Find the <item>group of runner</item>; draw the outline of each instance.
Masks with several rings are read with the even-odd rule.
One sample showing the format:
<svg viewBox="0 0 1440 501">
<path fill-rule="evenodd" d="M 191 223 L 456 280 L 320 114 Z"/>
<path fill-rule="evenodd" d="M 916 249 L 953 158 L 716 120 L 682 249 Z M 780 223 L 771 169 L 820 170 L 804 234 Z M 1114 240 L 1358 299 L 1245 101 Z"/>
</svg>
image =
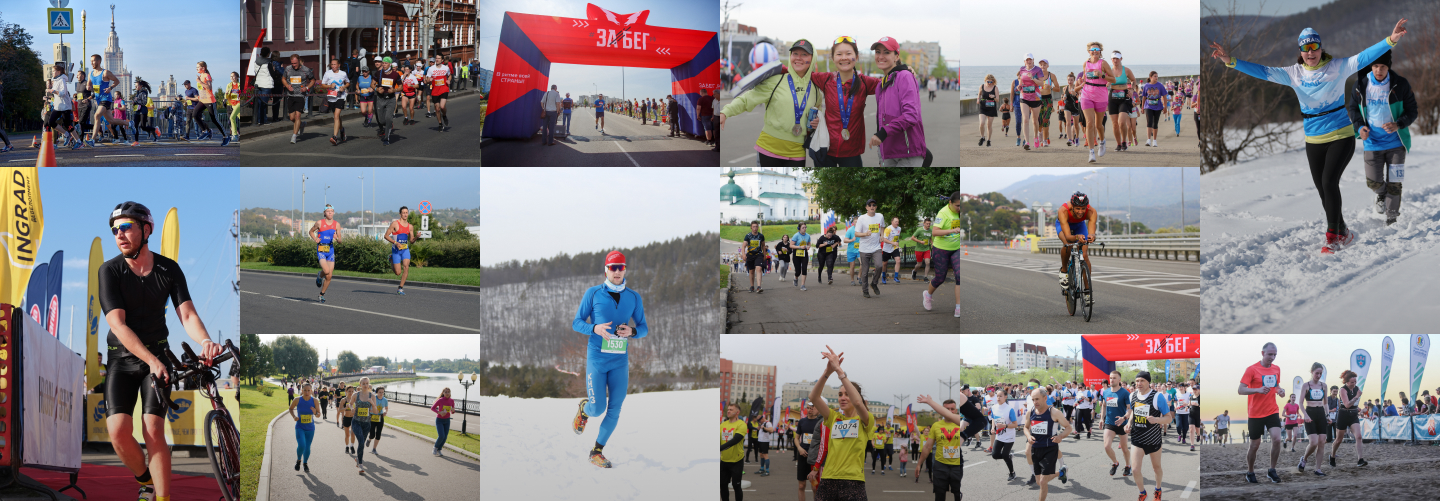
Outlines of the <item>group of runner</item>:
<svg viewBox="0 0 1440 501">
<path fill-rule="evenodd" d="M 342 227 L 334 218 L 336 209 L 327 203 L 323 212 L 323 218 L 315 222 L 306 233 L 315 243 L 319 269 L 316 276 L 316 286 L 321 288 L 317 301 L 322 304 L 326 302 L 325 294 L 332 280 L 335 266 L 335 247 L 342 239 Z M 413 241 L 413 226 L 408 222 L 409 210 L 407 206 L 402 206 L 399 210 L 400 217 L 390 223 L 382 238 L 391 244 L 392 273 L 401 278 L 396 293 L 404 296 L 404 285 L 407 279 L 411 256 L 409 246 Z"/>
<path fill-rule="evenodd" d="M 364 120 L 364 127 L 375 126 L 377 136 L 386 147 L 390 144 L 395 129 L 394 118 L 402 118 L 401 125 L 418 124 L 414 117 L 417 104 L 424 108 L 426 118 L 435 117 L 437 131 L 447 132 L 450 126 L 446 108 L 451 82 L 456 74 L 451 63 L 436 57 L 418 64 L 414 60 L 396 61 L 389 57 L 375 57 L 376 69 L 373 74 L 368 66 L 361 66 L 353 82 L 338 58 L 331 58 L 327 71 L 317 80 L 309 67 L 302 65 L 298 54 L 290 54 L 290 65 L 285 67 L 283 82 L 286 92 L 286 110 L 292 122 L 292 144 L 297 143 L 302 127 L 302 115 L 307 113 L 307 96 L 323 96 L 326 100 L 324 112 L 333 117 L 331 143 L 337 145 L 348 140 L 341 119 L 341 113 L 347 106 L 347 94 L 355 92 Z"/>
<path fill-rule="evenodd" d="M 1303 473 L 1308 465 L 1312 466 L 1312 473 L 1317 476 L 1326 476 L 1322 469 L 1327 457 L 1326 443 L 1331 442 L 1328 459 L 1329 466 L 1337 467 L 1336 455 L 1347 434 L 1354 438 L 1357 468 L 1368 464 L 1363 455 L 1359 403 L 1362 392 L 1357 386 L 1357 374 L 1349 370 L 1343 371 L 1340 376 L 1343 386 L 1328 392 L 1322 378 L 1326 368 L 1317 362 L 1310 367 L 1309 376 L 1299 387 L 1299 395 L 1291 395 L 1282 416 L 1275 397 L 1286 398 L 1279 366 L 1273 363 L 1278 354 L 1275 343 L 1267 342 L 1262 347 L 1260 361 L 1248 367 L 1242 376 L 1237 393 L 1247 396 L 1247 422 L 1249 439 L 1246 482 L 1258 483 L 1254 467 L 1262 436 L 1269 435 L 1271 446 L 1269 468 L 1266 475 L 1272 483 L 1282 482 L 1276 470 L 1281 447 L 1293 447 L 1295 429 L 1302 426 L 1308 442 L 1305 452 L 1297 465 L 1298 471 Z M 1217 418 L 1217 428 L 1224 430 L 1228 425 L 1228 411 L 1225 411 L 1226 427 L 1221 427 Z M 1308 461 L 1313 453 L 1316 460 L 1312 463 Z M 1334 438 L 1329 428 L 1334 423 Z"/>
<path fill-rule="evenodd" d="M 310 472 L 308 465 L 315 433 L 315 418 L 318 413 L 322 421 L 328 420 L 328 407 L 334 405 L 337 417 L 335 424 L 344 431 L 345 453 L 355 455 L 355 464 L 359 475 L 365 475 L 364 458 L 367 441 L 372 455 L 377 454 L 389 406 L 384 387 L 372 388 L 369 377 L 362 377 L 356 385 L 348 385 L 342 381 L 334 385 L 315 379 L 300 383 L 301 396 L 291 399 L 287 413 L 295 422 L 297 453 L 294 469 Z M 436 415 L 438 436 L 432 451 L 433 456 L 443 456 L 443 446 L 448 436 L 449 422 L 454 407 L 449 388 L 445 388 L 430 408 Z"/>
<path fill-rule="evenodd" d="M 63 133 L 54 143 L 56 149 L 67 143 L 72 150 L 85 146 L 96 147 L 96 141 L 103 143 L 104 132 L 110 132 L 114 143 L 128 142 L 132 146 L 139 146 L 139 132 L 148 133 L 156 143 L 162 135 L 158 127 L 149 121 L 154 111 L 149 95 L 151 88 L 142 78 L 137 80 L 132 105 L 126 105 L 119 87 L 122 82 L 110 71 L 102 67 L 102 57 L 98 54 L 90 56 L 90 69 L 71 75 L 62 61 L 51 66 L 44 94 L 44 129 Z M 224 128 L 216 113 L 217 95 L 206 61 L 198 61 L 196 65 L 196 86 L 190 89 L 188 80 L 184 97 L 189 102 L 185 118 L 201 128 L 197 140 L 209 139 L 213 134 L 203 118 L 206 111 L 221 133 L 221 146 L 228 145 L 232 137 Z M 76 126 L 90 124 L 88 140 L 84 130 Z M 12 149 L 6 137 L 4 152 Z M 126 131 L 135 130 L 133 142 Z M 238 74 L 232 74 L 232 86 L 238 79 Z M 177 139 L 189 141 L 188 134 Z M 78 91 L 70 91 L 73 84 Z"/>
<path fill-rule="evenodd" d="M 904 243 L 910 242 L 917 262 L 909 278 L 926 277 L 930 285 L 922 293 L 922 305 L 928 311 L 932 309 L 932 295 L 945 281 L 947 274 L 953 274 L 956 291 L 955 317 L 959 317 L 960 195 L 956 190 L 934 218 L 923 218 L 919 227 L 905 236 L 899 216 L 888 219 L 878 211 L 878 202 L 874 199 L 866 200 L 866 214 L 853 217 L 847 222 L 838 221 L 818 236 L 808 233 L 808 224 L 799 223 L 795 235 L 784 235 L 771 246 L 766 241 L 758 220 L 751 223 L 749 232 L 743 238 L 737 254 L 742 255 L 749 280 L 749 293 L 763 293 L 764 276 L 771 270 L 780 272 L 777 280 L 783 282 L 793 264 L 792 285 L 806 292 L 810 263 L 816 264 L 817 286 L 823 277 L 826 285 L 833 285 L 834 266 L 842 246 L 846 246 L 845 258 L 850 267 L 851 286 L 861 286 L 864 299 L 880 293 L 879 284 L 900 283 L 901 254 Z M 930 270 L 932 256 L 935 266 L 933 277 Z M 855 269 L 857 262 L 861 268 L 857 277 Z"/>
</svg>

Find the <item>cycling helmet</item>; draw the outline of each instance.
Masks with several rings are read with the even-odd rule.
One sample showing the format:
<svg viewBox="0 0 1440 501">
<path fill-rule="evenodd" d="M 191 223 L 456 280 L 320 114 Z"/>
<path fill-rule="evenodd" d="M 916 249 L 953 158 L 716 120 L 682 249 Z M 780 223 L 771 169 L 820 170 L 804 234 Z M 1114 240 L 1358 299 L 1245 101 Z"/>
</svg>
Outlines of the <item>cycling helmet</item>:
<svg viewBox="0 0 1440 501">
<path fill-rule="evenodd" d="M 117 205 L 112 212 L 106 226 L 113 226 L 113 220 L 120 218 L 131 218 L 145 225 L 149 225 L 153 229 L 153 221 L 150 210 L 142 204 L 131 201 L 127 201 Z M 140 247 L 144 247 L 148 242 L 148 237 L 144 235 L 142 226 L 142 241 Z M 134 255 L 126 255 L 127 258 L 134 259 L 140 254 L 138 248 Z"/>
<path fill-rule="evenodd" d="M 1075 191 L 1072 195 L 1070 199 L 1070 205 L 1073 207 L 1084 207 L 1088 206 L 1089 201 L 1087 195 L 1079 191 Z"/>
</svg>

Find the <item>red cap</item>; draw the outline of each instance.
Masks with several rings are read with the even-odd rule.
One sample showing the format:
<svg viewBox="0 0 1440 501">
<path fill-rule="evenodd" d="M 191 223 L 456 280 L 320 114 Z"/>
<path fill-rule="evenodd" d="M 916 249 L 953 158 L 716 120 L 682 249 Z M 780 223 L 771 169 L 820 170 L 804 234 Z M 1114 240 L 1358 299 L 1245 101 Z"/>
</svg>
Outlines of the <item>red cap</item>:
<svg viewBox="0 0 1440 501">
<path fill-rule="evenodd" d="M 621 252 L 617 251 L 611 251 L 607 256 L 605 261 L 605 265 L 608 266 L 612 264 L 625 264 L 625 256 Z"/>
<path fill-rule="evenodd" d="M 883 37 L 878 41 L 871 45 L 871 50 L 874 50 L 875 46 L 878 45 L 884 46 L 887 49 L 892 52 L 898 52 L 898 43 L 892 38 L 887 36 Z"/>
</svg>

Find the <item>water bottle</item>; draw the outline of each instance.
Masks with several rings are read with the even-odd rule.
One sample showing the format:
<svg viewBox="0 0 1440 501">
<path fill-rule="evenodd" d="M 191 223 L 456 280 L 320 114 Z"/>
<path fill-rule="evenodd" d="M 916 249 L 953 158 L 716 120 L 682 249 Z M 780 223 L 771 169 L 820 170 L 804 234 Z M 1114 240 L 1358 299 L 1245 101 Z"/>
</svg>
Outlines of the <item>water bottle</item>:
<svg viewBox="0 0 1440 501">
<path fill-rule="evenodd" d="M 811 107 L 807 115 L 806 122 L 806 127 L 812 130 L 815 128 L 809 126 L 810 122 L 816 119 L 818 114 L 818 107 Z"/>
</svg>

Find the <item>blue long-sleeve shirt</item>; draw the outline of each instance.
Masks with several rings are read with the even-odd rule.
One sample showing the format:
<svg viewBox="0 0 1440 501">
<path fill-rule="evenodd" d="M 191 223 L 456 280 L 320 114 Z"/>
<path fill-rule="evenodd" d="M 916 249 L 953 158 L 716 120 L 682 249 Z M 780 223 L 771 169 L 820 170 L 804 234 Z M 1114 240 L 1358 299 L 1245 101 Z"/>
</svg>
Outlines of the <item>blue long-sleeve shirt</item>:
<svg viewBox="0 0 1440 501">
<path fill-rule="evenodd" d="M 1388 37 L 1358 54 L 1342 60 L 1323 59 L 1317 67 L 1309 67 L 1299 63 L 1285 67 L 1268 67 L 1234 58 L 1226 65 L 1253 77 L 1288 86 L 1295 90 L 1303 114 L 1314 115 L 1345 107 L 1345 79 L 1360 68 L 1370 66 L 1373 61 L 1394 46 Z M 1341 110 L 1321 116 L 1304 119 L 1305 142 L 1318 144 L 1355 136 L 1350 117 Z"/>
<path fill-rule="evenodd" d="M 575 331 L 589 336 L 587 359 L 603 363 L 628 363 L 628 351 L 623 354 L 601 353 L 603 337 L 594 333 L 595 325 L 611 322 L 610 334 L 614 334 L 620 325 L 635 321 L 634 335 L 627 339 L 637 339 L 645 337 L 648 333 L 641 295 L 629 288 L 620 293 L 620 299 L 618 303 L 607 290 L 603 284 L 587 288 L 571 326 Z"/>
</svg>

